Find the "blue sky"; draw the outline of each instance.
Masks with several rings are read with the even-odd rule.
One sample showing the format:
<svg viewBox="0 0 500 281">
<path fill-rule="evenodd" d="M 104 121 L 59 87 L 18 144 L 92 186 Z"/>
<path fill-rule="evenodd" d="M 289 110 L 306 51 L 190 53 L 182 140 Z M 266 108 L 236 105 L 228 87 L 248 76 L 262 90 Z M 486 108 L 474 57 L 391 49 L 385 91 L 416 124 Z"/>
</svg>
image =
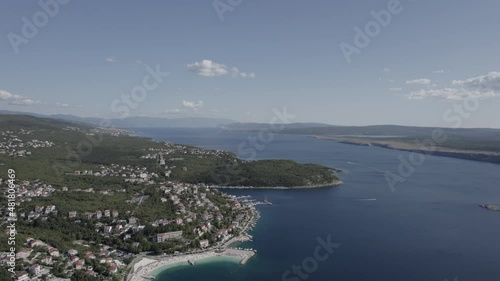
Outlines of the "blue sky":
<svg viewBox="0 0 500 281">
<path fill-rule="evenodd" d="M 219 0 L 215 1 L 77 1 L 59 0 L 57 12 L 44 24 L 40 24 L 32 39 L 23 35 L 23 17 L 34 24 L 34 16 L 44 11 L 38 1 L 3 1 L 0 5 L 0 109 L 52 114 L 58 113 L 100 117 L 117 117 L 121 116 L 111 105 L 142 84 L 150 69 L 158 68 L 170 74 L 147 92 L 147 96 L 129 107 L 129 115 L 168 117 L 201 116 L 228 118 L 240 121 L 268 122 L 272 117 L 274 108 L 286 108 L 289 113 L 296 115 L 295 122 L 320 122 L 343 125 L 392 124 L 451 127 L 454 123 L 442 116 L 460 106 L 471 97 L 476 99 L 474 109 L 461 115 L 463 127 L 500 127 L 500 72 L 499 1 L 401 0 L 396 14 L 387 8 L 398 0 L 318 1 Z M 391 20 L 370 38 L 370 42 L 347 60 L 340 46 L 343 42 L 355 47 L 355 27 L 363 30 L 375 20 L 370 11 L 379 12 L 383 10 L 391 13 Z M 220 9 L 227 8 L 221 18 L 214 7 L 215 2 Z M 40 0 L 45 4 L 57 0 Z"/>
</svg>

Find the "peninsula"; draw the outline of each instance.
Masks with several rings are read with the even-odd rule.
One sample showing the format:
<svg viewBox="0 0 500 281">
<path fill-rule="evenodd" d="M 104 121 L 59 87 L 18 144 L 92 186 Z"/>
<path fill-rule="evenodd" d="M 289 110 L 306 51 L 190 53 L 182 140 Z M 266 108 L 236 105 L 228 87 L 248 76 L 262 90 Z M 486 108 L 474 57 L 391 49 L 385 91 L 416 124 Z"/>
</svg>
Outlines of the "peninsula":
<svg viewBox="0 0 500 281">
<path fill-rule="evenodd" d="M 312 136 L 320 139 L 331 140 L 347 144 L 366 146 L 373 146 L 405 151 L 409 151 L 440 156 L 500 164 L 500 143 L 496 140 L 500 139 L 500 129 L 486 128 L 447 128 L 386 125 L 364 126 L 337 126 L 324 124 L 297 123 L 288 125 L 279 133 Z M 264 131 L 269 130 L 269 125 L 261 124 L 236 123 L 225 125 L 226 130 Z"/>
</svg>

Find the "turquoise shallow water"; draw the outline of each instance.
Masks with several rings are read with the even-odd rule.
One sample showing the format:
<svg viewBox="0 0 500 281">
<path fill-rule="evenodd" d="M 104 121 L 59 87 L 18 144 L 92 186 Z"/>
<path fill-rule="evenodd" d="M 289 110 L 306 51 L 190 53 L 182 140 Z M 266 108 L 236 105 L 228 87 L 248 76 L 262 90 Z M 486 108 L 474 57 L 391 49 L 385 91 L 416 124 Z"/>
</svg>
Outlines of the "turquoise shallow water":
<svg viewBox="0 0 500 281">
<path fill-rule="evenodd" d="M 195 266 L 187 264 L 177 264 L 155 270 L 153 274 L 156 278 L 156 280 L 179 280 L 183 276 L 188 272 L 192 272 L 199 271 L 203 272 L 207 270 L 207 269 L 212 270 L 217 269 L 217 272 L 225 272 L 229 269 L 239 267 L 239 259 L 224 257 L 218 257 L 214 258 L 209 258 L 197 261 Z"/>
<path fill-rule="evenodd" d="M 284 158 L 306 163 L 316 163 L 345 170 L 340 176 L 345 183 L 339 187 L 308 190 L 233 190 L 228 192 L 239 195 L 251 195 L 259 199 L 266 197 L 273 202 L 273 206 L 260 206 L 262 217 L 253 233 L 255 241 L 247 245 L 258 250 L 258 254 L 244 266 L 231 262 L 209 262 L 167 270 L 158 276 L 158 280 L 192 281 L 201 280 L 233 281 L 238 280 L 294 280 L 340 280 L 372 281 L 379 280 L 437 281 L 452 280 L 500 280 L 500 242 L 500 212 L 487 211 L 477 206 L 483 203 L 500 203 L 500 166 L 491 164 L 448 158 L 427 156 L 424 163 L 403 183 L 398 184 L 392 193 L 384 177 L 384 171 L 398 172 L 399 156 L 407 157 L 408 153 L 374 147 L 355 146 L 298 136 L 280 135 L 256 154 L 259 159 Z M 220 133 L 215 130 L 149 129 L 138 133 L 158 139 L 211 148 L 219 148 L 237 152 L 237 146 L 251 134 L 241 133 Z M 328 239 L 341 245 L 325 260 L 321 262 L 306 277 L 294 274 L 283 277 L 284 273 L 313 256 L 318 243 L 317 238 Z"/>
</svg>

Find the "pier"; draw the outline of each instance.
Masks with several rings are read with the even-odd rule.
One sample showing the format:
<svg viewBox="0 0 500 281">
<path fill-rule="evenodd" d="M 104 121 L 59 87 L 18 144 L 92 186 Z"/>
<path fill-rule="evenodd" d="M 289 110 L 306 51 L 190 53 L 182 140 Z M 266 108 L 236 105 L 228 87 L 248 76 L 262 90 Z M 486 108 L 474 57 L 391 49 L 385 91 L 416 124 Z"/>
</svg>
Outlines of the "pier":
<svg viewBox="0 0 500 281">
<path fill-rule="evenodd" d="M 244 200 L 241 200 L 242 203 L 248 206 L 266 205 L 274 205 L 268 200 L 267 195 L 263 201 L 258 201 L 254 199 L 248 199 L 252 197 L 249 196 L 242 196 L 237 198 L 242 198 L 242 199 Z M 243 198 L 248 198 L 244 199 Z"/>
</svg>

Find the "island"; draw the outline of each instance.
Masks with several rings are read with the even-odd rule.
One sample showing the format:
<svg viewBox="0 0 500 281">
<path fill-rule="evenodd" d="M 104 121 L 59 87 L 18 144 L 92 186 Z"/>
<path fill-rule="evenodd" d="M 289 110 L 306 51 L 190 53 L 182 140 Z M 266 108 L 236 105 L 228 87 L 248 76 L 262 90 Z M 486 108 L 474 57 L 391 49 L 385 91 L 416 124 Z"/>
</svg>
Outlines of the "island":
<svg viewBox="0 0 500 281">
<path fill-rule="evenodd" d="M 457 140 L 452 140 L 448 146 L 441 145 L 437 145 L 430 147 L 421 144 L 428 140 L 424 138 L 398 137 L 385 137 L 355 136 L 346 137 L 344 136 L 313 136 L 319 139 L 332 140 L 342 143 L 355 145 L 379 147 L 403 151 L 414 152 L 424 154 L 462 159 L 500 164 L 500 152 L 465 146 L 452 146 L 456 144 Z"/>
<path fill-rule="evenodd" d="M 495 211 L 500 211 L 500 205 L 486 204 L 481 204 L 480 207 L 490 210 Z"/>
<path fill-rule="evenodd" d="M 252 249 L 235 249 L 233 243 L 252 239 L 249 232 L 260 217 L 255 205 L 272 203 L 247 197 L 236 197 L 223 192 L 224 188 L 308 188 L 332 186 L 342 183 L 337 176 L 338 170 L 314 164 L 301 164 L 287 160 L 265 160 L 249 161 L 240 159 L 233 153 L 221 150 L 211 150 L 167 142 L 156 142 L 151 139 L 130 136 L 130 131 L 111 127 L 99 127 L 48 118 L 19 115 L 0 115 L 0 166 L 4 168 L 0 180 L 3 195 L 0 200 L 1 223 L 5 230 L 8 225 L 13 230 L 0 233 L 0 239 L 7 241 L 12 236 L 15 243 L 12 248 L 5 242 L 0 247 L 0 258 L 5 264 L 14 266 L 17 279 L 36 278 L 70 278 L 74 280 L 140 280 L 148 277 L 154 270 L 173 263 L 186 262 L 192 264 L 201 259 L 212 257 L 233 257 L 243 264 L 256 253 Z M 13 275 L 3 266 L 0 270 L 0 280 L 9 280 Z"/>
</svg>

